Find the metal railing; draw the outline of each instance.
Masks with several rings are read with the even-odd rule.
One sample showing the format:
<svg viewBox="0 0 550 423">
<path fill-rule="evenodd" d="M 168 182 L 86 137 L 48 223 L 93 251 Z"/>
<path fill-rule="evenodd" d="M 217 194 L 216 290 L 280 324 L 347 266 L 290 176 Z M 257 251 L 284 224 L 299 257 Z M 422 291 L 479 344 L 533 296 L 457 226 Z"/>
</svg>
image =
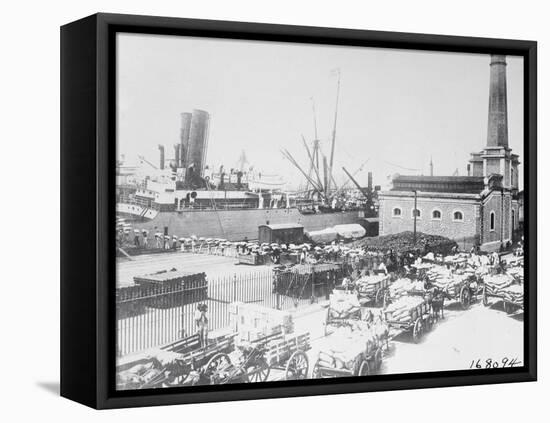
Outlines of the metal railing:
<svg viewBox="0 0 550 423">
<path fill-rule="evenodd" d="M 301 276 L 297 278 L 289 272 L 275 279 L 271 268 L 242 275 L 230 275 L 208 281 L 207 285 L 138 288 L 117 290 L 116 302 L 117 324 L 117 355 L 121 356 L 170 343 L 196 332 L 195 314 L 199 304 L 207 304 L 208 330 L 213 331 L 229 327 L 230 323 L 229 305 L 237 301 L 256 304 L 271 308 L 286 310 L 300 307 L 328 298 L 336 281 L 325 276 Z M 294 289 L 284 289 L 278 285 L 285 279 L 288 286 L 294 276 Z M 296 282 L 301 277 L 302 284 Z"/>
</svg>

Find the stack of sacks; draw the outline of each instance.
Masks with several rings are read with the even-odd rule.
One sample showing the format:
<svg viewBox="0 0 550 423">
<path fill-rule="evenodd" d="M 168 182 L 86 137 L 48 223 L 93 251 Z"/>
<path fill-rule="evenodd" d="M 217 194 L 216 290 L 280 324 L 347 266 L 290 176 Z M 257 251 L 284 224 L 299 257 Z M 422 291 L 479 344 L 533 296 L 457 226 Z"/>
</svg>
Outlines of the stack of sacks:
<svg viewBox="0 0 550 423">
<path fill-rule="evenodd" d="M 412 317 L 412 313 L 414 309 L 425 302 L 423 298 L 414 296 L 403 296 L 397 301 L 393 303 L 387 308 L 385 312 L 387 321 L 391 321 L 405 323 L 411 321 Z"/>
<path fill-rule="evenodd" d="M 475 275 L 478 266 L 476 266 L 471 263 L 467 263 L 464 267 L 461 268 L 456 270 L 454 273 L 457 274 L 465 274 L 470 276 L 471 275 Z"/>
<path fill-rule="evenodd" d="M 452 273 L 450 270 L 445 267 L 441 266 L 433 266 L 426 272 L 426 276 L 432 281 L 434 281 L 438 279 L 442 279 L 451 277 Z"/>
<path fill-rule="evenodd" d="M 426 269 L 430 269 L 434 267 L 435 267 L 435 265 L 429 262 L 424 262 L 420 263 L 416 263 L 411 266 L 414 267 L 419 270 Z"/>
<path fill-rule="evenodd" d="M 458 264 L 466 262 L 468 260 L 468 256 L 465 254 L 456 254 L 451 256 L 447 256 L 444 258 L 444 262 L 450 264 Z"/>
<path fill-rule="evenodd" d="M 333 294 L 330 295 L 330 305 L 329 312 L 330 318 L 345 319 L 350 318 L 351 316 L 360 312 L 360 304 L 356 295 L 352 293 L 348 293 L 337 290 L 335 290 Z"/>
<path fill-rule="evenodd" d="M 503 299 L 519 306 L 523 306 L 523 285 L 519 284 L 514 284 L 502 289 L 501 291 Z"/>
<path fill-rule="evenodd" d="M 453 297 L 459 294 L 458 288 L 462 283 L 468 279 L 468 274 L 455 274 L 449 277 L 443 277 L 433 280 L 432 283 L 438 288 L 442 291 Z"/>
<path fill-rule="evenodd" d="M 507 257 L 505 260 L 506 264 L 512 266 L 523 266 L 524 262 L 524 257 L 522 254 L 521 256 L 517 256 Z"/>
<path fill-rule="evenodd" d="M 479 277 L 484 277 L 484 276 L 489 274 L 489 267 L 486 265 L 481 265 L 475 269 L 475 275 Z"/>
<path fill-rule="evenodd" d="M 361 294 L 368 297 L 374 298 L 379 288 L 384 288 L 388 286 L 389 282 L 389 277 L 386 275 L 375 275 L 371 276 L 366 276 L 359 279 L 355 283 L 360 293 Z"/>
<path fill-rule="evenodd" d="M 177 370 L 178 365 L 175 360 L 182 356 L 173 352 L 161 350 L 155 351 L 145 354 L 141 354 L 127 363 L 117 365 L 117 385 L 124 389 L 137 389 L 150 382 L 159 376 L 165 371 Z"/>
<path fill-rule="evenodd" d="M 413 281 L 407 278 L 400 278 L 391 284 L 389 288 L 390 296 L 393 299 L 397 299 L 405 295 L 410 291 L 419 291 L 423 290 L 423 283 L 420 281 Z"/>
<path fill-rule="evenodd" d="M 506 288 L 510 286 L 514 283 L 514 278 L 507 274 L 498 274 L 494 275 L 486 275 L 483 280 L 487 294 L 492 295 L 501 295 L 501 291 Z"/>
<path fill-rule="evenodd" d="M 353 327 L 350 326 L 338 328 L 331 336 L 326 338 L 320 348 L 318 365 L 325 367 L 348 370 L 353 373 L 365 355 L 375 350 L 377 344 L 377 340 L 374 331 L 367 326 L 364 322 L 352 322 Z"/>
<path fill-rule="evenodd" d="M 507 274 L 511 275 L 514 278 L 518 281 L 522 283 L 524 282 L 524 271 L 523 267 L 512 267 L 507 270 Z"/>
<path fill-rule="evenodd" d="M 433 252 L 430 252 L 421 258 L 425 261 L 435 261 L 435 256 Z"/>
</svg>

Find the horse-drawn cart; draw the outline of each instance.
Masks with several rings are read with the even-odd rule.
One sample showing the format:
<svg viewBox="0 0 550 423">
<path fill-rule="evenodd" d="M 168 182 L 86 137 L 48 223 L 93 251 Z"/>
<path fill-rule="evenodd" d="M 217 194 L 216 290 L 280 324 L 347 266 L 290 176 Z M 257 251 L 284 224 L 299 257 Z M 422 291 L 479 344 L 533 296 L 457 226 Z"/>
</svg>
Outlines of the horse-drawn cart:
<svg viewBox="0 0 550 423">
<path fill-rule="evenodd" d="M 371 303 L 379 307 L 383 307 L 388 303 L 389 293 L 389 286 L 391 282 L 389 275 L 381 274 L 376 275 L 365 276 L 358 279 L 355 284 L 361 304 L 364 305 Z"/>
<path fill-rule="evenodd" d="M 506 313 L 513 314 L 523 312 L 523 284 L 511 275 L 504 274 L 502 275 L 488 275 L 484 277 L 483 292 L 483 304 L 488 307 L 489 303 L 489 298 L 496 298 L 502 302 L 503 309 Z"/>
<path fill-rule="evenodd" d="M 208 373 L 213 384 L 260 382 L 266 381 L 272 370 L 282 370 L 284 374 L 284 380 L 306 379 L 310 365 L 305 351 L 310 350 L 310 337 L 309 333 L 298 335 L 286 335 L 278 333 L 252 341 L 244 342 L 237 347 L 238 357 L 232 360 L 229 354 L 221 353 L 213 357 L 208 368 Z"/>
<path fill-rule="evenodd" d="M 313 368 L 312 375 L 313 378 L 327 378 L 357 376 L 366 376 L 374 373 L 380 368 L 382 360 L 382 349 L 380 343 L 373 330 L 366 322 L 349 321 L 350 326 L 348 331 L 344 328 L 340 327 L 337 333 L 330 336 L 325 340 L 325 344 L 321 346 L 316 363 Z"/>
<path fill-rule="evenodd" d="M 425 298 L 416 296 L 405 296 L 390 305 L 384 312 L 385 319 L 389 327 L 398 330 L 411 333 L 414 342 L 418 342 L 424 333 L 432 329 L 434 321 L 430 304 Z"/>
<path fill-rule="evenodd" d="M 157 388 L 167 386 L 181 386 L 203 384 L 209 384 L 215 357 L 221 354 L 227 354 L 234 350 L 234 344 L 235 332 L 210 339 L 207 345 L 202 346 L 198 334 L 193 335 L 143 354 L 125 359 L 117 365 L 117 386 L 121 389 L 134 389 Z"/>
<path fill-rule="evenodd" d="M 430 284 L 448 300 L 459 303 L 463 310 L 468 309 L 474 299 L 479 298 L 483 291 L 483 287 L 474 272 L 465 272 L 461 273 L 451 272 L 449 269 L 438 267 L 427 272 L 427 277 Z"/>
<path fill-rule="evenodd" d="M 348 320 L 361 320 L 361 305 L 358 299 L 357 293 L 354 291 L 349 291 L 341 289 L 335 289 L 329 298 L 330 304 L 329 302 L 328 324 L 337 325 L 341 322 L 345 323 Z"/>
</svg>

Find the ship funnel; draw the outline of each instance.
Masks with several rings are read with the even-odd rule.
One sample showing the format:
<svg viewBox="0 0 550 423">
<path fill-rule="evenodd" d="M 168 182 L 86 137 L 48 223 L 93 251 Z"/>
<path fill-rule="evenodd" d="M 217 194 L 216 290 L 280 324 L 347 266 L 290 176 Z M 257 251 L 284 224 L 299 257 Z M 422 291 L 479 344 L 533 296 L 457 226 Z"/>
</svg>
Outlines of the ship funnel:
<svg viewBox="0 0 550 423">
<path fill-rule="evenodd" d="M 174 147 L 174 159 L 175 167 L 177 168 L 181 167 L 180 152 L 181 145 L 179 144 L 175 144 Z"/>
<path fill-rule="evenodd" d="M 208 112 L 195 109 L 192 113 L 189 136 L 188 146 L 186 158 L 186 163 L 189 170 L 188 172 L 202 177 L 206 158 L 210 117 Z"/>
<path fill-rule="evenodd" d="M 165 160 L 165 156 L 164 147 L 163 145 L 158 145 L 158 148 L 160 152 L 160 168 L 161 170 L 164 169 Z"/>
<path fill-rule="evenodd" d="M 180 150 L 180 163 L 183 168 L 187 167 L 187 156 L 190 130 L 191 126 L 192 114 L 187 112 L 185 113 L 181 113 L 181 122 L 180 145 L 181 145 Z"/>
</svg>

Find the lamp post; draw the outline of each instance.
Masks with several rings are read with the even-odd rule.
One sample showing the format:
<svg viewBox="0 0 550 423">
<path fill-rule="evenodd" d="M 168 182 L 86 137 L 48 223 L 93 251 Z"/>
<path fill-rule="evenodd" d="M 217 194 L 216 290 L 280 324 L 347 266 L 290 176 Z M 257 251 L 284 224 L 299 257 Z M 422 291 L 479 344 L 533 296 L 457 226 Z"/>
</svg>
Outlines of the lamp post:
<svg viewBox="0 0 550 423">
<path fill-rule="evenodd" d="M 413 245 L 416 245 L 416 241 L 417 221 L 417 192 L 418 191 L 414 190 L 414 202 L 413 217 L 414 221 L 413 234 Z"/>
</svg>

